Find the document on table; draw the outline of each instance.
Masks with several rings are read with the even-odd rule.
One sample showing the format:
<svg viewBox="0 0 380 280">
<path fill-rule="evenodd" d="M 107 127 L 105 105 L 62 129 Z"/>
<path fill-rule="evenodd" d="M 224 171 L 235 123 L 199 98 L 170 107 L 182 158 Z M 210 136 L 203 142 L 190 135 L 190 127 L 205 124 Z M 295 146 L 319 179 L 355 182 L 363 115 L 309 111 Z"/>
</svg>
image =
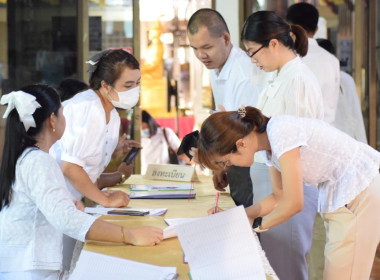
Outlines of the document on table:
<svg viewBox="0 0 380 280">
<path fill-rule="evenodd" d="M 177 225 L 191 221 L 193 221 L 198 219 L 200 218 L 168 218 L 163 220 L 169 225 L 163 231 L 163 238 L 165 239 L 175 237 L 177 236 L 176 230 L 175 229 Z"/>
<path fill-rule="evenodd" d="M 85 207 L 85 212 L 89 214 L 110 215 L 106 213 L 109 211 L 116 210 L 127 210 L 134 211 L 149 212 L 149 214 L 147 215 L 156 216 L 164 215 L 167 210 L 167 208 L 155 208 L 151 209 L 147 208 L 107 208 L 100 206 L 97 207 Z"/>
<path fill-rule="evenodd" d="M 263 263 L 260 254 L 261 249 L 255 237 L 243 207 L 239 206 L 222 212 L 192 221 L 180 224 L 175 227 L 179 239 L 189 264 L 190 268 L 190 272 L 193 280 L 202 279 L 216 279 L 220 280 L 227 279 L 247 279 L 266 280 Z"/>
<path fill-rule="evenodd" d="M 69 280 L 85 280 L 89 279 L 94 280 L 102 280 L 106 279 L 119 280 L 134 280 L 138 279 L 151 280 L 177 279 L 176 267 L 169 267 L 157 266 L 124 259 L 92 252 L 86 250 L 82 250 L 80 257 L 72 274 L 70 275 Z"/>
</svg>

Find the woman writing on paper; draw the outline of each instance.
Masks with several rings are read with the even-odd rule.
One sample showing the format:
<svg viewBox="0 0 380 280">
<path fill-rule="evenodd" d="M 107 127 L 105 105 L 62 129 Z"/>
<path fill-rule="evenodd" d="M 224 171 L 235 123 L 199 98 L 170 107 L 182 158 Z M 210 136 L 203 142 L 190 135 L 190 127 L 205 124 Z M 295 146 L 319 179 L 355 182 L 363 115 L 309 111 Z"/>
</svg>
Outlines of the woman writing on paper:
<svg viewBox="0 0 380 280">
<path fill-rule="evenodd" d="M 54 159 L 48 153 L 50 148 L 63 134 L 65 127 L 65 119 L 59 97 L 53 88 L 43 85 L 34 85 L 26 87 L 19 91 L 10 93 L 2 97 L 1 104 L 9 104 L 4 117 L 7 118 L 4 149 L 0 174 L 0 279 L 59 279 L 62 267 L 62 232 L 83 242 L 85 239 L 141 245 L 156 245 L 162 240 L 162 230 L 154 227 L 146 227 L 128 228 L 99 220 L 77 209 L 84 206 L 73 200 L 66 187 L 65 181 L 61 170 Z"/>
<path fill-rule="evenodd" d="M 303 192 L 303 182 L 312 185 L 319 185 L 318 209 L 325 222 L 327 241 L 325 249 L 325 262 L 324 279 L 369 279 L 370 274 L 377 246 L 380 240 L 380 174 L 379 176 L 380 153 L 364 143 L 359 142 L 326 123 L 320 120 L 290 116 L 266 117 L 257 109 L 252 107 L 243 107 L 236 111 L 215 113 L 206 119 L 201 128 L 199 136 L 197 157 L 200 164 L 213 169 L 221 169 L 231 165 L 244 166 L 252 165 L 255 153 L 260 152 L 269 167 L 272 186 L 272 193 L 257 203 L 245 209 L 249 218 L 258 222 L 254 231 L 263 232 L 285 221 L 303 209 L 304 205 Z"/>
</svg>

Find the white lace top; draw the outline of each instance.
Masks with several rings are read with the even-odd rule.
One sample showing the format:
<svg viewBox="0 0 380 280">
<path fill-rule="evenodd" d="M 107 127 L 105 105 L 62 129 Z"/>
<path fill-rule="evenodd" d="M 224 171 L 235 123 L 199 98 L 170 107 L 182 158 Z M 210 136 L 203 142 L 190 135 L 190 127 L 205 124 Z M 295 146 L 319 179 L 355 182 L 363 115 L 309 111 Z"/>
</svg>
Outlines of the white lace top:
<svg viewBox="0 0 380 280">
<path fill-rule="evenodd" d="M 4 272 L 32 270 L 36 269 L 43 270 L 60 270 L 62 262 L 62 232 L 78 240 L 84 241 L 87 232 L 96 218 L 85 213 L 77 210 L 66 188 L 64 179 L 61 170 L 53 158 L 48 154 L 36 148 L 27 148 L 16 163 L 16 177 L 13 186 L 13 193 L 11 202 L 9 206 L 0 211 L 0 271 Z"/>
<path fill-rule="evenodd" d="M 380 157 L 380 153 L 364 143 L 359 142 L 344 133 L 324 122 L 319 120 L 306 118 L 299 118 L 292 116 L 280 116 L 271 118 L 266 129 L 271 147 L 271 153 L 264 151 L 261 152 L 267 161 L 267 165 L 276 167 L 280 171 L 279 158 L 286 152 L 296 147 L 300 147 L 303 181 L 308 184 L 315 185 L 320 184 L 319 188 L 318 211 L 323 213 L 332 212 L 350 202 L 362 191 L 367 187 L 375 176 L 379 173 Z"/>
</svg>

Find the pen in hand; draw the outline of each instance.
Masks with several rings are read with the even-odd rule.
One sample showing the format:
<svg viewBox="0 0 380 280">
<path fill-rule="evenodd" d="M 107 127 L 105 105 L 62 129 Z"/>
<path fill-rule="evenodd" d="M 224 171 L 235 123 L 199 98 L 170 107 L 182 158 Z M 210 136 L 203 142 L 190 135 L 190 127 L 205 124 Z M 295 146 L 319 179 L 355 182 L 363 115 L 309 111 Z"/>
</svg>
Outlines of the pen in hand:
<svg viewBox="0 0 380 280">
<path fill-rule="evenodd" d="M 215 199 L 215 203 L 214 214 L 218 211 L 217 210 L 219 198 L 220 193 L 218 192 L 217 191 Z"/>
</svg>

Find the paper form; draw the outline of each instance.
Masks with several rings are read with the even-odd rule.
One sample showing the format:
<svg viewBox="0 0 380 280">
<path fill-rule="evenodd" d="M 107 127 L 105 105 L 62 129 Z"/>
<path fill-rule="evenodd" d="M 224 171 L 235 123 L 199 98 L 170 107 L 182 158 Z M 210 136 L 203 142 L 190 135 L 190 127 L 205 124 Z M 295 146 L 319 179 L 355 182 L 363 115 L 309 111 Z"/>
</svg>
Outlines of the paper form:
<svg viewBox="0 0 380 280">
<path fill-rule="evenodd" d="M 158 280 L 175 279 L 176 271 L 176 267 L 165 267 L 152 265 L 133 261 L 92 252 L 86 250 L 82 250 L 80 257 L 72 274 L 70 275 L 69 280 L 102 280 L 106 279 L 119 280 L 134 280 L 138 279 L 151 280 Z"/>
<path fill-rule="evenodd" d="M 243 207 L 239 206 L 228 210 L 193 221 L 176 225 L 176 231 L 190 267 L 190 272 L 193 280 L 206 279 L 230 280 L 234 279 L 238 280 L 249 279 L 266 280 L 262 259 L 259 252 L 260 246 L 257 242 Z"/>
</svg>

